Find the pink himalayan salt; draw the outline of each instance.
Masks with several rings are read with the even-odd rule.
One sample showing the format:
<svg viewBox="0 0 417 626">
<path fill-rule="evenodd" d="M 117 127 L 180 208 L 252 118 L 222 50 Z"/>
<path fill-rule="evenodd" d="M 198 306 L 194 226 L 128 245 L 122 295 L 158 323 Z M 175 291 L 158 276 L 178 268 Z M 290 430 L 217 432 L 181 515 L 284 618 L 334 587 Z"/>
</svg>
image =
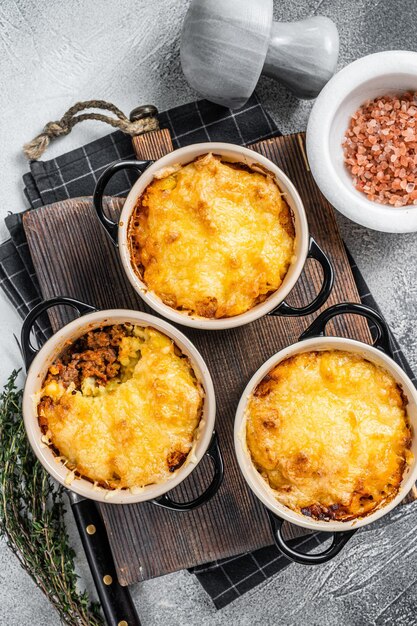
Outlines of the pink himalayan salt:
<svg viewBox="0 0 417 626">
<path fill-rule="evenodd" d="M 383 96 L 366 102 L 353 114 L 343 142 L 345 163 L 352 175 L 355 188 L 365 193 L 370 200 L 383 204 L 399 207 L 411 204 L 417 205 L 417 192 L 415 188 L 417 168 L 417 92 L 408 92 L 398 96 Z"/>
</svg>

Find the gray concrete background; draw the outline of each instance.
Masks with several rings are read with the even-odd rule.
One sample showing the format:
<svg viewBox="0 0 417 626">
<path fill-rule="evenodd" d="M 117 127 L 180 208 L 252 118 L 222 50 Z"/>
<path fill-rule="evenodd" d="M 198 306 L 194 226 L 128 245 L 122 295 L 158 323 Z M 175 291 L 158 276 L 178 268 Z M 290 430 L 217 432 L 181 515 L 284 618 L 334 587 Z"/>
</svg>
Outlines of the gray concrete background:
<svg viewBox="0 0 417 626">
<path fill-rule="evenodd" d="M 59 118 L 74 101 L 95 98 L 109 99 L 127 112 L 139 103 L 154 102 L 161 110 L 196 98 L 182 77 L 179 65 L 178 35 L 188 1 L 175 0 L 76 0 L 40 2 L 36 0 L 0 0 L 0 164 L 3 198 L 0 215 L 25 208 L 20 175 L 27 169 L 19 147 L 39 131 L 44 122 Z M 315 626 L 417 624 L 417 577 L 416 504 L 398 510 L 379 524 L 356 534 L 342 554 L 330 564 L 313 568 L 293 565 L 218 613 L 194 577 L 184 571 L 136 586 L 133 591 L 144 625 L 181 624 L 234 625 L 275 624 Z M 417 235 L 389 235 L 366 230 L 338 216 L 343 235 L 413 367 L 417 369 L 415 320 L 417 316 Z M 275 0 L 275 18 L 289 21 L 320 13 L 335 19 L 341 36 L 340 68 L 358 57 L 375 51 L 393 49 L 417 49 L 414 0 Z M 57 626 L 56 614 L 4 544 L 0 544 L 0 623 L 12 626 Z M 311 103 L 298 101 L 268 79 L 261 79 L 257 93 L 284 133 L 305 129 Z M 2 294 L 0 298 L 2 328 L 0 374 L 1 382 L 20 361 L 11 333 L 19 331 L 20 321 Z M 107 129 L 97 123 L 79 125 L 70 136 L 56 143 L 49 152 L 49 158 L 101 136 Z M 91 586 L 85 561 L 78 559 L 82 585 Z M 81 549 L 69 523 L 71 534 L 79 554 Z M 0 225 L 0 238 L 5 236 L 4 224 Z"/>
</svg>

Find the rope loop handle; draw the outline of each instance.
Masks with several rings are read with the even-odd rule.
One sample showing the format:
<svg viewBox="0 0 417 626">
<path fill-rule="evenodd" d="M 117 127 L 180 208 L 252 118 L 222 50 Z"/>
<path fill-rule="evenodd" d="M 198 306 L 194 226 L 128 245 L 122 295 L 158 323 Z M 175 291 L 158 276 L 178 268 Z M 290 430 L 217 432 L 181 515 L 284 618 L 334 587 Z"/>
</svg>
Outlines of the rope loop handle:
<svg viewBox="0 0 417 626">
<path fill-rule="evenodd" d="M 100 100 L 88 100 L 90 101 L 79 102 L 72 106 L 64 115 L 60 120 L 47 123 L 42 132 L 29 142 L 23 146 L 24 153 L 29 160 L 35 160 L 40 158 L 47 148 L 52 139 L 69 134 L 74 126 L 79 123 L 88 120 L 94 120 L 104 122 L 121 131 L 132 136 L 159 129 L 159 124 L 156 117 L 157 111 L 155 107 L 148 105 L 140 108 L 147 112 L 146 115 L 131 115 L 130 119 L 117 107 L 113 104 Z M 113 117 L 100 113 L 90 112 L 77 114 L 86 109 L 100 109 L 108 111 L 116 115 Z"/>
</svg>

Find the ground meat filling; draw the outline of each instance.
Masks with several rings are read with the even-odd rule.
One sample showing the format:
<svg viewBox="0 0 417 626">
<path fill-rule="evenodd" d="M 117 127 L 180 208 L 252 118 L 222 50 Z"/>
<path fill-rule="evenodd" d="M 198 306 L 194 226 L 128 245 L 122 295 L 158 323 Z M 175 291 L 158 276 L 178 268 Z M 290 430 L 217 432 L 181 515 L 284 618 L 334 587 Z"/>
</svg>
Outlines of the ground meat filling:
<svg viewBox="0 0 417 626">
<path fill-rule="evenodd" d="M 187 457 L 187 453 L 185 453 L 179 450 L 176 450 L 168 454 L 167 461 L 168 467 L 170 472 L 173 472 L 183 465 Z"/>
<path fill-rule="evenodd" d="M 81 337 L 68 348 L 54 363 L 49 369 L 45 383 L 47 384 L 53 379 L 67 387 L 73 382 L 76 390 L 80 390 L 82 381 L 89 377 L 95 377 L 99 385 L 105 385 L 119 374 L 120 364 L 117 360 L 119 346 L 122 338 L 128 335 L 129 325 L 114 325 L 92 330 Z"/>
</svg>

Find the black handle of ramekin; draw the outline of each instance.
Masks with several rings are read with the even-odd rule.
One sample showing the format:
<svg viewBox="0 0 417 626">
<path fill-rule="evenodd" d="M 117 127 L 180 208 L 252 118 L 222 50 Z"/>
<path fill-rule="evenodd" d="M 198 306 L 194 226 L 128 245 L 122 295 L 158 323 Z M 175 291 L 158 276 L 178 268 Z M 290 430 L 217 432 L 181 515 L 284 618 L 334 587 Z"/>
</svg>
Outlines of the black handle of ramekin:
<svg viewBox="0 0 417 626">
<path fill-rule="evenodd" d="M 24 320 L 21 332 L 21 349 L 26 370 L 29 368 L 39 349 L 33 347 L 30 340 L 30 336 L 34 325 L 38 317 L 47 310 L 53 307 L 63 305 L 69 306 L 77 311 L 80 317 L 87 313 L 98 311 L 96 308 L 88 304 L 69 297 L 59 296 L 41 302 L 34 307 L 28 314 Z"/>
<path fill-rule="evenodd" d="M 123 586 L 119 584 L 107 535 L 103 521 L 95 503 L 91 500 L 83 498 L 71 491 L 67 490 L 73 512 L 95 585 L 108 626 L 117 626 L 125 623 L 131 626 L 140 626 L 140 621 L 129 590 L 127 586 Z"/>
<path fill-rule="evenodd" d="M 155 504 L 161 507 L 177 511 L 190 511 L 199 507 L 209 501 L 217 492 L 222 482 L 224 473 L 224 465 L 222 456 L 219 445 L 217 433 L 214 431 L 209 447 L 205 453 L 212 461 L 214 470 L 214 474 L 211 483 L 203 493 L 192 500 L 188 502 L 176 502 L 171 499 L 168 494 L 164 494 L 160 497 L 151 501 Z"/>
<path fill-rule="evenodd" d="M 118 161 L 110 165 L 101 175 L 96 184 L 93 196 L 93 201 L 96 212 L 101 223 L 114 244 L 118 246 L 118 223 L 113 221 L 105 214 L 103 206 L 103 197 L 106 186 L 112 177 L 118 172 L 125 169 L 131 169 L 135 170 L 141 174 L 154 161 L 148 160 L 144 161 L 136 160 L 124 160 L 122 161 Z"/>
<path fill-rule="evenodd" d="M 283 536 L 282 529 L 284 520 L 268 510 L 271 527 L 276 545 L 283 555 L 294 562 L 305 565 L 312 565 L 325 563 L 335 557 L 342 549 L 356 531 L 356 529 L 345 531 L 331 533 L 333 537 L 331 545 L 322 552 L 312 554 L 300 552 L 289 545 Z"/>
<path fill-rule="evenodd" d="M 390 341 L 390 331 L 387 324 L 381 315 L 373 309 L 363 304 L 347 302 L 334 305 L 322 312 L 302 334 L 299 338 L 300 341 L 311 338 L 325 336 L 325 329 L 328 322 L 336 316 L 346 314 L 354 314 L 362 316 L 374 323 L 377 331 L 377 337 L 372 345 L 392 357 L 392 351 Z"/>
<path fill-rule="evenodd" d="M 306 258 L 315 259 L 321 265 L 323 272 L 323 280 L 321 288 L 319 292 L 312 302 L 303 307 L 295 307 L 284 301 L 268 314 L 270 315 L 281 316 L 302 316 L 311 314 L 317 311 L 327 300 L 333 287 L 334 281 L 334 271 L 330 260 L 311 235 L 310 237 L 309 250 Z"/>
</svg>

